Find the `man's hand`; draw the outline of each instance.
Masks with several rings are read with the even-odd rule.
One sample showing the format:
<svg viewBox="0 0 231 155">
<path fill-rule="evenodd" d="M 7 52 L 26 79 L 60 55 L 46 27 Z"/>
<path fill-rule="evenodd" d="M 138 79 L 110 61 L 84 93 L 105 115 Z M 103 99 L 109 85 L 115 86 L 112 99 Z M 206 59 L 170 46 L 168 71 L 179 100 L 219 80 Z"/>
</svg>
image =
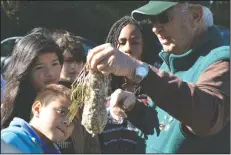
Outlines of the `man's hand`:
<svg viewBox="0 0 231 155">
<path fill-rule="evenodd" d="M 112 117 L 118 120 L 122 117 L 127 117 L 126 113 L 125 112 L 132 110 L 132 109 L 135 105 L 136 101 L 136 98 L 134 94 L 130 92 L 121 90 L 122 89 L 118 89 L 111 95 L 110 104 L 110 110 Z"/>
<path fill-rule="evenodd" d="M 89 66 L 91 69 L 100 71 L 102 74 L 107 75 L 111 74 L 111 73 L 117 76 L 123 76 L 128 78 L 131 79 L 132 75 L 132 73 L 141 62 L 121 52 L 116 48 L 114 48 L 111 44 L 107 43 L 96 47 L 90 50 L 87 57 L 87 62 Z"/>
</svg>

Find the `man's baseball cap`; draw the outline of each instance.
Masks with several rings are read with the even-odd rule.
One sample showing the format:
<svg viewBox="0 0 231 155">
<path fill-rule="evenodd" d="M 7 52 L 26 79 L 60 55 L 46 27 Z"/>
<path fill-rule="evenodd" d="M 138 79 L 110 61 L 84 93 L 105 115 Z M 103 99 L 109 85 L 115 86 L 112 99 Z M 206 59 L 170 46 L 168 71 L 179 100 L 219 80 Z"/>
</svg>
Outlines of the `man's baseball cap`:
<svg viewBox="0 0 231 155">
<path fill-rule="evenodd" d="M 171 7 L 177 5 L 175 4 L 186 2 L 190 4 L 199 4 L 203 6 L 210 7 L 213 2 L 214 1 L 208 1 L 210 0 L 204 1 L 192 1 L 194 0 L 188 1 L 170 0 L 163 0 L 161 1 L 149 1 L 149 3 L 133 11 L 132 12 L 131 14 L 134 19 L 140 21 L 148 18 L 148 16 L 155 15 L 159 14 Z"/>
</svg>

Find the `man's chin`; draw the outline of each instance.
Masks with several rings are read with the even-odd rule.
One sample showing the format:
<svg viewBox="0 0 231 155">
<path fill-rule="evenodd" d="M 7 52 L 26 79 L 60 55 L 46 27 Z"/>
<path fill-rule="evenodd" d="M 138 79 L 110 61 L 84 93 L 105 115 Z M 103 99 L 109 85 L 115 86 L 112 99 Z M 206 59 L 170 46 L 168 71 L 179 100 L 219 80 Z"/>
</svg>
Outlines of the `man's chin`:
<svg viewBox="0 0 231 155">
<path fill-rule="evenodd" d="M 171 46 L 163 46 L 163 50 L 166 52 L 174 54 L 178 53 L 177 52 L 175 48 Z"/>
<path fill-rule="evenodd" d="M 163 46 L 163 49 L 165 52 L 172 53 L 172 50 L 168 47 Z"/>
</svg>

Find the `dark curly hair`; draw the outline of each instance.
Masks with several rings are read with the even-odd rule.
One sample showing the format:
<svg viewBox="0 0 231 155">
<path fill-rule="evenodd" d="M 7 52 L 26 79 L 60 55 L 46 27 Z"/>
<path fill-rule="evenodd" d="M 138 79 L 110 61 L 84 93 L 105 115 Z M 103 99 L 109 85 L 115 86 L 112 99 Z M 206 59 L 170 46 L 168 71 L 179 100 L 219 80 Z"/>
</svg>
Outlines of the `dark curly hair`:
<svg viewBox="0 0 231 155">
<path fill-rule="evenodd" d="M 126 25 L 131 24 L 136 26 L 140 31 L 142 35 L 143 43 L 143 51 L 141 56 L 141 60 L 149 64 L 153 65 L 154 63 L 155 62 L 160 60 L 158 54 L 160 51 L 162 47 L 161 47 L 157 38 L 153 32 L 152 31 L 152 27 L 151 23 L 147 21 L 143 21 L 139 22 L 135 20 L 130 16 L 124 16 L 113 24 L 109 32 L 105 42 L 107 43 L 111 43 L 114 47 L 117 47 L 118 43 L 118 39 L 121 31 Z M 116 90 L 117 88 L 121 88 L 121 87 L 124 83 L 124 78 L 115 76 L 112 76 L 112 86 L 111 84 L 112 91 Z"/>
</svg>

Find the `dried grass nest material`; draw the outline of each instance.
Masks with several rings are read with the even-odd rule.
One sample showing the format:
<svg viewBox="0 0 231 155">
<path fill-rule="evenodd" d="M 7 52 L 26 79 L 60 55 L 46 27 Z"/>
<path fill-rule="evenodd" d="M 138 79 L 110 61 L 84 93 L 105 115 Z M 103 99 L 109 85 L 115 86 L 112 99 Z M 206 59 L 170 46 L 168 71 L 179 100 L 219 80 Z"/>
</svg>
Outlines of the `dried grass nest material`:
<svg viewBox="0 0 231 155">
<path fill-rule="evenodd" d="M 108 95 L 109 83 L 110 81 L 109 76 L 105 76 L 99 72 L 91 70 L 87 71 L 86 66 L 84 68 L 73 84 L 72 87 L 72 93 L 71 95 L 72 105 L 70 106 L 69 121 L 73 120 L 75 116 L 80 114 L 79 110 L 83 105 L 82 119 L 81 123 L 90 134 L 94 135 L 102 133 L 102 132 L 106 125 L 108 120 L 108 117 L 105 104 L 106 102 L 106 98 Z"/>
</svg>

